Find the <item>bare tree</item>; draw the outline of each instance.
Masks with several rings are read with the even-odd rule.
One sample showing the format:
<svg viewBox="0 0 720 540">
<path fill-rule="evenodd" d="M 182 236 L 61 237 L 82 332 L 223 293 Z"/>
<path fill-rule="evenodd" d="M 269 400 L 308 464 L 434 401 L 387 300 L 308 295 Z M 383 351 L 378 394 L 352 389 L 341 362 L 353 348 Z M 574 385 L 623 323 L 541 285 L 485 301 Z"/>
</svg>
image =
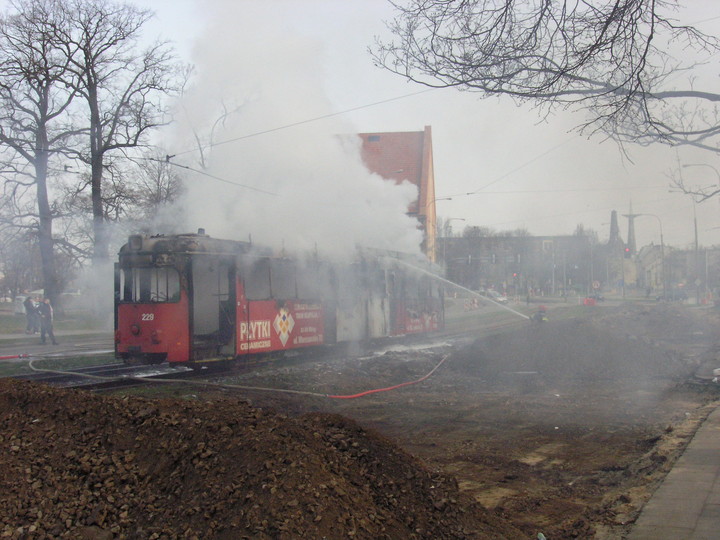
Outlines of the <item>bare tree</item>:
<svg viewBox="0 0 720 540">
<path fill-rule="evenodd" d="M 408 0 L 405 5 L 396 4 L 397 18 L 388 25 L 396 40 L 389 42 L 377 41 L 371 52 L 377 64 L 408 79 L 431 87 L 454 87 L 486 95 L 505 95 L 551 108 L 555 105 L 586 109 L 590 117 L 579 129 L 609 134 L 621 142 L 687 144 L 717 152 L 720 135 L 720 120 L 715 105 L 720 99 L 720 93 L 695 89 L 701 63 L 720 53 L 720 42 L 690 26 L 679 25 L 672 17 L 680 3 L 676 0 L 555 1 L 551 0 Z M 687 74 L 687 87 L 677 89 L 677 76 Z M 673 57 L 671 50 L 681 51 Z"/>
<path fill-rule="evenodd" d="M 67 120 L 68 109 L 74 97 L 74 91 L 64 83 L 70 79 L 68 71 L 68 58 L 58 49 L 54 33 L 55 22 L 59 21 L 60 2 L 53 0 L 34 0 L 12 4 L 17 13 L 0 19 L 0 150 L 2 157 L 3 198 L 5 203 L 4 223 L 18 229 L 23 229 L 36 235 L 42 264 L 43 283 L 45 294 L 54 300 L 58 290 L 53 249 L 53 222 L 59 211 L 52 203 L 50 194 L 53 162 L 69 152 L 69 143 L 78 133 Z"/>
<path fill-rule="evenodd" d="M 146 153 L 144 158 L 136 160 L 124 160 L 105 170 L 102 194 L 103 219 L 105 226 L 113 229 L 112 239 L 124 238 L 133 231 L 155 232 L 159 229 L 175 231 L 174 224 L 164 223 L 163 220 L 177 222 L 177 213 L 164 217 L 163 209 L 172 207 L 179 199 L 183 191 L 182 178 L 158 150 Z M 85 173 L 74 176 L 73 182 L 66 182 L 62 196 L 64 218 L 61 223 L 64 228 L 62 235 L 63 242 L 56 241 L 57 246 L 74 252 L 79 263 L 91 259 L 94 253 L 94 240 L 92 232 L 93 204 L 91 192 L 91 174 Z"/>
<path fill-rule="evenodd" d="M 499 236 L 496 230 L 490 227 L 470 226 L 466 226 L 463 231 L 462 236 L 465 238 L 490 237 Z"/>
<path fill-rule="evenodd" d="M 155 156 L 146 158 L 141 162 L 137 176 L 135 190 L 136 190 L 135 203 L 141 211 L 141 219 L 149 220 L 155 216 L 159 208 L 176 202 L 183 192 L 183 181 L 177 171 L 167 160 L 163 160 L 159 154 L 155 154 Z"/>
<path fill-rule="evenodd" d="M 181 74 L 183 83 L 180 91 L 181 121 L 186 122 L 193 138 L 193 144 L 197 147 L 198 156 L 196 165 L 204 172 L 209 168 L 210 151 L 219 144 L 217 140 L 218 133 L 225 129 L 227 122 L 243 108 L 245 102 L 238 102 L 236 97 L 230 98 L 221 97 L 214 110 L 209 114 L 202 114 L 201 120 L 196 119 L 197 114 L 193 114 L 195 108 L 187 106 L 188 100 L 192 100 L 193 91 L 189 84 L 195 74 L 194 66 L 185 66 Z M 167 155 L 167 161 L 177 156 Z"/>
<path fill-rule="evenodd" d="M 93 259 L 95 243 L 92 186 L 92 178 L 90 172 L 84 172 L 73 176 L 72 180 L 64 183 L 62 198 L 62 209 L 64 218 L 61 223 L 63 227 L 63 245 L 65 249 L 74 249 L 78 262 L 84 262 Z M 112 167 L 104 175 L 101 203 L 104 227 L 108 228 L 111 223 L 116 224 L 132 215 L 132 210 L 136 196 L 132 181 L 129 180 L 135 177 L 130 171 L 125 171 L 118 167 Z"/>
<path fill-rule="evenodd" d="M 108 259 L 110 238 L 107 222 L 107 198 L 103 194 L 104 179 L 113 153 L 124 153 L 145 144 L 149 132 L 167 121 L 167 109 L 162 97 L 175 91 L 179 68 L 167 43 L 158 42 L 141 51 L 138 42 L 143 27 L 153 14 L 128 4 L 118 4 L 103 0 L 71 0 L 64 3 L 66 21 L 72 22 L 58 29 L 59 40 L 68 48 L 72 76 L 67 79 L 68 85 L 84 99 L 87 105 L 89 144 L 86 151 L 79 152 L 76 156 L 90 167 L 90 177 L 94 240 L 93 261 L 104 261 Z"/>
<path fill-rule="evenodd" d="M 24 288 L 33 289 L 42 287 L 42 276 L 40 272 L 41 266 L 35 259 L 39 257 L 39 252 L 37 242 L 37 235 L 27 231 L 22 232 L 15 228 L 7 227 L 0 229 L 0 260 L 3 266 L 0 268 L 2 288 L 0 296 L 5 297 L 8 292 L 10 297 L 20 293 Z"/>
</svg>

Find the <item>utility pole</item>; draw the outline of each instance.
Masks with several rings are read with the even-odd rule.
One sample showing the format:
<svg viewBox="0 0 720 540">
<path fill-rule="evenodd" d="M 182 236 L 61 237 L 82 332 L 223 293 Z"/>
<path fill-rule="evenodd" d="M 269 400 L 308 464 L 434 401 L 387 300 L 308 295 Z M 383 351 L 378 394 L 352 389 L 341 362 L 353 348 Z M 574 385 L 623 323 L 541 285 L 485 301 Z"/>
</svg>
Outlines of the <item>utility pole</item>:
<svg viewBox="0 0 720 540">
<path fill-rule="evenodd" d="M 662 222 L 661 218 L 657 215 L 648 213 L 636 214 L 636 216 L 649 216 L 655 218 L 658 222 L 660 234 L 661 252 L 661 268 L 662 276 L 663 292 L 663 296 L 667 301 L 668 289 L 668 285 L 666 264 L 665 257 L 665 248 L 663 232 Z"/>
<path fill-rule="evenodd" d="M 695 261 L 694 268 L 696 291 L 696 305 L 700 305 L 700 270 L 699 251 L 698 230 L 695 200 L 693 198 L 693 206 L 694 228 L 694 239 Z"/>
<path fill-rule="evenodd" d="M 633 213 L 632 208 L 632 202 L 630 204 L 629 214 L 625 214 L 622 216 L 628 218 L 628 239 L 625 252 L 629 254 L 630 258 L 634 257 L 637 251 L 636 245 L 634 219 L 642 214 Z M 625 257 L 621 258 L 622 271 L 623 287 L 622 292 L 623 298 L 625 298 L 626 292 L 625 261 L 624 263 Z"/>
</svg>

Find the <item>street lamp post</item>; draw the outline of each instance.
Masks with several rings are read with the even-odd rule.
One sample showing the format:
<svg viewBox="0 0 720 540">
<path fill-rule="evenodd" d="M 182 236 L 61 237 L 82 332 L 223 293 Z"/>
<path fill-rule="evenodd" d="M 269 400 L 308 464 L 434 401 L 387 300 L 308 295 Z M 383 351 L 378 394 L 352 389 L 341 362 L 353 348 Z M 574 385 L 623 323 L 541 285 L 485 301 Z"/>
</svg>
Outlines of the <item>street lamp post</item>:
<svg viewBox="0 0 720 540">
<path fill-rule="evenodd" d="M 639 216 L 649 216 L 653 217 L 658 221 L 660 233 L 661 251 L 661 266 L 663 289 L 663 297 L 667 300 L 667 288 L 665 256 L 665 249 L 663 232 L 662 221 L 659 216 L 649 213 L 636 214 Z"/>
<path fill-rule="evenodd" d="M 711 195 L 720 192 L 720 171 L 714 166 L 707 163 L 691 163 L 687 164 L 682 165 L 683 168 L 696 167 L 705 167 L 709 168 L 713 170 L 717 178 L 717 190 L 711 193 Z M 703 191 L 694 194 L 696 195 L 701 195 L 703 200 L 710 196 L 704 196 Z"/>
<path fill-rule="evenodd" d="M 720 184 L 720 172 L 715 166 L 705 163 L 691 163 L 687 164 L 683 164 L 682 166 L 683 168 L 696 167 L 707 167 L 712 169 L 715 173 L 718 179 L 718 184 Z"/>
<path fill-rule="evenodd" d="M 697 303 L 700 304 L 700 278 L 699 280 L 700 272 L 699 246 L 698 239 L 698 234 L 696 208 L 696 198 L 693 196 L 693 214 L 694 222 L 695 244 L 695 251 L 696 299 Z M 718 183 L 718 191 L 720 191 L 720 171 L 712 165 L 705 163 L 691 163 L 682 165 L 683 168 L 694 167 L 707 167 L 712 169 L 716 175 Z M 705 276 L 704 285 L 704 292 L 707 293 L 707 276 Z"/>
</svg>

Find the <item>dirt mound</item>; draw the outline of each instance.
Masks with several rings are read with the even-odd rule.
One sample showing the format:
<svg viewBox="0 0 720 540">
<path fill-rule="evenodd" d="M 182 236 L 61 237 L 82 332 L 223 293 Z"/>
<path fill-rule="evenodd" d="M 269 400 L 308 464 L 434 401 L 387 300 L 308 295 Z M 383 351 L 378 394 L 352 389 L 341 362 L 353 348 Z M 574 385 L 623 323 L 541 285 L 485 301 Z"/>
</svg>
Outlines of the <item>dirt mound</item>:
<svg viewBox="0 0 720 540">
<path fill-rule="evenodd" d="M 2 379 L 0 383 L 0 443 L 5 449 L 0 455 L 0 519 L 5 525 L 0 534 L 17 538 L 67 537 L 72 538 L 463 538 L 520 538 L 518 531 L 459 493 L 455 479 L 433 472 L 383 438 L 338 415 L 318 414 L 292 418 L 255 408 L 240 400 L 202 401 L 111 398 Z"/>
</svg>

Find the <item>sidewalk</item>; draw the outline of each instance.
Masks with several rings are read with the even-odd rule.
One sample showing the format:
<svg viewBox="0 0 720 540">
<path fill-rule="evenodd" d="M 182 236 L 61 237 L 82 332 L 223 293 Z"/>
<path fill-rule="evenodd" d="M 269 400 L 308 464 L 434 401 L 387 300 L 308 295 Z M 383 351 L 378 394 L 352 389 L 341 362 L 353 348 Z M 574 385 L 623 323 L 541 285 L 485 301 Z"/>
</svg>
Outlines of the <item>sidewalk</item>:
<svg viewBox="0 0 720 540">
<path fill-rule="evenodd" d="M 48 339 L 46 344 L 40 344 L 40 334 L 28 335 L 24 333 L 12 333 L 0 334 L 0 357 L 22 355 L 23 359 L 26 355 L 35 356 L 55 355 L 61 353 L 67 354 L 72 351 L 83 351 L 90 347 L 97 349 L 113 349 L 113 333 L 105 330 L 55 330 L 55 336 L 60 345 L 52 345 Z M 25 361 L 21 359 L 16 360 L 9 359 L 6 361 Z"/>
<path fill-rule="evenodd" d="M 709 416 L 698 430 L 683 454 L 643 509 L 631 532 L 627 537 L 628 540 L 672 539 L 677 540 L 714 540 L 720 538 L 720 408 L 716 408 Z"/>
<path fill-rule="evenodd" d="M 6 333 L 0 334 L 0 342 L 16 343 L 21 342 L 29 344 L 39 344 L 40 340 L 40 333 L 32 334 L 26 334 L 23 332 L 18 332 L 16 333 Z M 112 331 L 106 330 L 59 330 L 55 329 L 54 333 L 57 338 L 69 336 L 105 336 L 112 340 Z"/>
</svg>

